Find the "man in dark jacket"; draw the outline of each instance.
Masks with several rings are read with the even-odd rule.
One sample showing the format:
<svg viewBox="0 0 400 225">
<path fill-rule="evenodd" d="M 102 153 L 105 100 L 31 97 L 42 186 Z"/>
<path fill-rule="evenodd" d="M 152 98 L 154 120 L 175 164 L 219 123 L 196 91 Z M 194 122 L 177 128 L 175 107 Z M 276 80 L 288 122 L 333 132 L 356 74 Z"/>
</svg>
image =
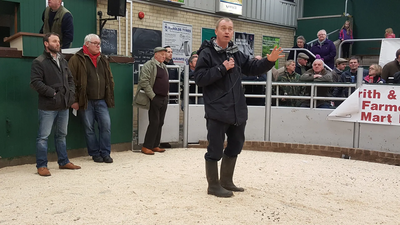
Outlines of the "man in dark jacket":
<svg viewBox="0 0 400 225">
<path fill-rule="evenodd" d="M 295 72 L 301 75 L 307 71 L 308 70 L 312 68 L 311 64 L 308 63 L 309 57 L 309 56 L 303 53 L 299 53 L 297 58 L 296 69 L 295 67 Z"/>
<path fill-rule="evenodd" d="M 396 58 L 392 61 L 386 64 L 383 68 L 381 77 L 389 83 L 391 83 L 391 79 L 393 79 L 395 73 L 399 71 L 400 71 L 400 50 L 399 48 L 396 52 Z"/>
<path fill-rule="evenodd" d="M 71 107 L 77 111 L 85 127 L 85 135 L 88 152 L 94 162 L 99 162 L 112 163 L 113 159 L 110 157 L 111 147 L 111 122 L 108 108 L 114 107 L 114 82 L 109 63 L 106 56 L 100 53 L 100 38 L 95 34 L 90 34 L 85 37 L 83 48 L 76 53 L 69 61 L 69 64 L 76 86 L 75 104 L 74 102 Z M 98 138 L 96 138 L 95 125 L 96 121 L 98 125 Z"/>
<path fill-rule="evenodd" d="M 37 151 L 36 156 L 37 169 L 40 176 L 50 176 L 51 174 L 47 167 L 48 160 L 47 159 L 48 138 L 55 123 L 55 132 L 55 147 L 58 157 L 59 169 L 80 169 L 81 167 L 75 165 L 69 161 L 66 149 L 66 140 L 69 112 L 69 108 L 74 100 L 74 96 L 75 88 L 71 72 L 68 68 L 67 62 L 60 53 L 60 41 L 57 33 L 49 33 L 44 36 L 43 41 L 45 49 L 44 53 L 35 59 L 32 64 L 31 71 L 31 87 L 39 93 L 38 103 L 39 129 L 37 137 L 36 147 Z"/>
<path fill-rule="evenodd" d="M 205 112 L 206 124 L 208 132 L 207 137 L 209 144 L 205 155 L 206 167 L 206 175 L 208 183 L 208 193 L 220 197 L 229 197 L 233 195 L 232 191 L 244 191 L 244 189 L 234 185 L 232 179 L 237 156 L 241 152 L 244 142 L 245 137 L 244 133 L 248 112 L 241 82 L 242 74 L 249 75 L 259 75 L 269 70 L 273 67 L 276 60 L 283 57 L 281 49 L 274 49 L 267 57 L 260 60 L 252 60 L 239 51 L 236 45 L 231 41 L 233 34 L 233 22 L 228 18 L 222 18 L 217 21 L 215 30 L 216 38 L 204 41 L 198 52 L 199 56 L 194 74 L 196 83 L 199 87 L 203 87 L 203 95 L 205 107 Z M 217 163 L 222 157 L 221 170 L 221 180 L 218 179 L 218 168 Z M 227 146 L 224 151 L 224 145 L 225 133 L 227 136 Z"/>
<path fill-rule="evenodd" d="M 43 25 L 39 33 L 45 33 L 54 32 L 58 34 L 60 38 L 61 46 L 62 49 L 70 48 L 72 44 L 74 34 L 73 19 L 71 12 L 61 5 L 62 0 L 48 0 L 48 7 L 43 11 L 42 17 Z"/>
<path fill-rule="evenodd" d="M 360 59 L 356 56 L 352 56 L 349 61 L 349 64 L 350 70 L 344 71 L 341 75 L 341 82 L 346 83 L 357 83 L 357 71 L 360 65 Z M 349 95 L 349 89 L 344 87 L 343 92 L 344 97 L 348 97 Z M 363 70 L 363 77 L 367 76 L 369 72 L 368 70 L 364 69 Z M 354 92 L 355 90 L 355 88 L 351 88 L 351 92 L 350 94 Z"/>
</svg>

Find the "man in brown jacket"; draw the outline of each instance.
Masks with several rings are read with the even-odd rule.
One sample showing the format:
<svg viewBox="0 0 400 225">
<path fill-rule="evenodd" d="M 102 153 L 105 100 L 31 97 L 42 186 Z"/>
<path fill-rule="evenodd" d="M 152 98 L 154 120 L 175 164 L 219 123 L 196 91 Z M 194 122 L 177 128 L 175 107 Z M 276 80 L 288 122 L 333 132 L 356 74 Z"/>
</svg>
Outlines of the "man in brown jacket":
<svg viewBox="0 0 400 225">
<path fill-rule="evenodd" d="M 113 159 L 110 157 L 111 147 L 111 123 L 108 108 L 114 107 L 114 85 L 113 76 L 106 56 L 100 53 L 100 38 L 95 34 L 90 34 L 85 37 L 83 48 L 76 53 L 69 61 L 69 66 L 73 76 L 76 87 L 75 102 L 71 107 L 77 111 L 85 127 L 85 135 L 88 152 L 95 162 L 101 162 L 112 163 Z M 97 122 L 100 136 L 96 139 L 95 122 Z"/>
</svg>

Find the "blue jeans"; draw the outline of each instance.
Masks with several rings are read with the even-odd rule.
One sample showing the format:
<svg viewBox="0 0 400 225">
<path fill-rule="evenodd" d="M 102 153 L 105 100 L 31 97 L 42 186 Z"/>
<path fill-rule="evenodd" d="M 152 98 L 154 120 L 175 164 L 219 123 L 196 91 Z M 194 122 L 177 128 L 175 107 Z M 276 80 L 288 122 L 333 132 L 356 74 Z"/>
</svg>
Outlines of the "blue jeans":
<svg viewBox="0 0 400 225">
<path fill-rule="evenodd" d="M 78 113 L 84 125 L 85 133 L 85 137 L 89 156 L 100 156 L 105 157 L 110 155 L 111 149 L 111 122 L 107 105 L 105 100 L 88 100 L 88 104 L 87 109 L 79 109 Z M 99 137 L 97 140 L 95 129 L 95 122 L 97 122 L 99 133 Z"/>
<path fill-rule="evenodd" d="M 69 163 L 66 148 L 66 139 L 68 122 L 69 114 L 69 109 L 59 111 L 52 111 L 38 110 L 39 124 L 39 128 L 37 137 L 36 146 L 37 151 L 36 156 L 37 168 L 46 167 L 48 162 L 47 158 L 48 142 L 48 138 L 51 133 L 52 128 L 54 125 L 54 133 L 55 149 L 57 153 L 58 157 L 58 164 L 62 166 Z"/>
</svg>

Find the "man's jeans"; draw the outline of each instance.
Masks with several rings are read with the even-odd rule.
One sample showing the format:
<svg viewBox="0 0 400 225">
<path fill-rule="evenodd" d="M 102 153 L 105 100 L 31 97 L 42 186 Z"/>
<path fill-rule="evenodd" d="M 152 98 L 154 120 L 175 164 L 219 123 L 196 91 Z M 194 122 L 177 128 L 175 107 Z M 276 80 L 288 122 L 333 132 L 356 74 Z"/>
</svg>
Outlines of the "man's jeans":
<svg viewBox="0 0 400 225">
<path fill-rule="evenodd" d="M 52 111 L 38 110 L 39 124 L 39 128 L 38 132 L 36 145 L 37 151 L 36 156 L 37 168 L 46 167 L 48 162 L 47 158 L 48 142 L 48 136 L 50 135 L 53 125 L 54 127 L 54 133 L 55 149 L 57 153 L 58 157 L 58 164 L 62 166 L 69 163 L 66 148 L 66 140 L 68 121 L 69 115 L 69 111 L 67 108 L 66 110 L 56 111 Z"/>
<path fill-rule="evenodd" d="M 107 105 L 104 100 L 88 100 L 88 105 L 86 110 L 82 109 L 79 109 L 79 115 L 84 125 L 85 131 L 85 135 L 88 152 L 89 156 L 100 156 L 105 157 L 110 155 L 111 149 L 111 122 Z M 95 125 L 95 121 L 97 122 L 99 131 L 99 139 L 96 138 Z"/>
</svg>

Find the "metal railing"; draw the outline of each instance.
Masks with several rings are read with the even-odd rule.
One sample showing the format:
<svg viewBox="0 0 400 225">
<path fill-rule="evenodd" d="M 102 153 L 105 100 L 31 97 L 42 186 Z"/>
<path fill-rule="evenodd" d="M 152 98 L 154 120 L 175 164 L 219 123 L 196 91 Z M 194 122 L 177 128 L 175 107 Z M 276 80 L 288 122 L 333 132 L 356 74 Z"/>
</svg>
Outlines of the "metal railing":
<svg viewBox="0 0 400 225">
<path fill-rule="evenodd" d="M 315 58 L 317 57 L 309 50 L 305 48 L 282 48 L 283 52 L 287 52 L 294 51 L 294 61 L 297 62 L 297 51 L 304 51 L 306 52 Z M 331 68 L 327 65 L 324 63 L 324 67 L 328 69 L 330 71 L 332 71 L 332 68 Z"/>
<path fill-rule="evenodd" d="M 265 98 L 265 112 L 264 141 L 270 141 L 271 133 L 271 107 L 272 99 L 279 100 L 280 98 L 306 100 L 310 100 L 310 109 L 315 108 L 317 100 L 340 101 L 348 99 L 345 97 L 322 97 L 316 96 L 318 87 L 341 87 L 349 89 L 349 96 L 351 93 L 351 88 L 357 88 L 362 85 L 363 75 L 363 69 L 359 68 L 357 72 L 357 83 L 321 83 L 323 82 L 307 83 L 272 82 L 272 70 L 268 71 L 266 81 L 242 81 L 242 85 L 260 85 L 265 86 L 265 93 L 255 94 L 245 94 L 245 98 Z M 272 87 L 275 85 L 277 93 L 279 93 L 279 87 L 284 86 L 307 86 L 311 87 L 310 96 L 297 96 L 279 95 L 279 94 L 272 95 Z M 184 95 L 183 97 L 185 105 L 184 110 L 184 140 L 183 145 L 187 147 L 188 141 L 188 134 L 189 102 L 188 104 L 189 97 L 198 97 L 203 95 L 200 93 L 189 93 L 188 88 L 184 88 Z M 360 125 L 357 121 L 354 125 L 353 145 L 356 149 L 359 145 L 359 133 Z M 184 82 L 184 86 L 188 87 L 189 83 L 194 84 L 193 80 L 189 82 L 188 74 L 185 74 Z M 277 107 L 279 107 L 279 102 L 277 102 Z"/>
<path fill-rule="evenodd" d="M 342 49 L 342 45 L 345 43 L 354 42 L 358 42 L 375 41 L 381 41 L 385 39 L 386 38 L 372 38 L 368 39 L 350 39 L 342 41 L 339 45 L 338 53 L 338 57 L 341 57 Z M 400 38 L 396 38 L 396 39 L 400 39 Z"/>
</svg>

